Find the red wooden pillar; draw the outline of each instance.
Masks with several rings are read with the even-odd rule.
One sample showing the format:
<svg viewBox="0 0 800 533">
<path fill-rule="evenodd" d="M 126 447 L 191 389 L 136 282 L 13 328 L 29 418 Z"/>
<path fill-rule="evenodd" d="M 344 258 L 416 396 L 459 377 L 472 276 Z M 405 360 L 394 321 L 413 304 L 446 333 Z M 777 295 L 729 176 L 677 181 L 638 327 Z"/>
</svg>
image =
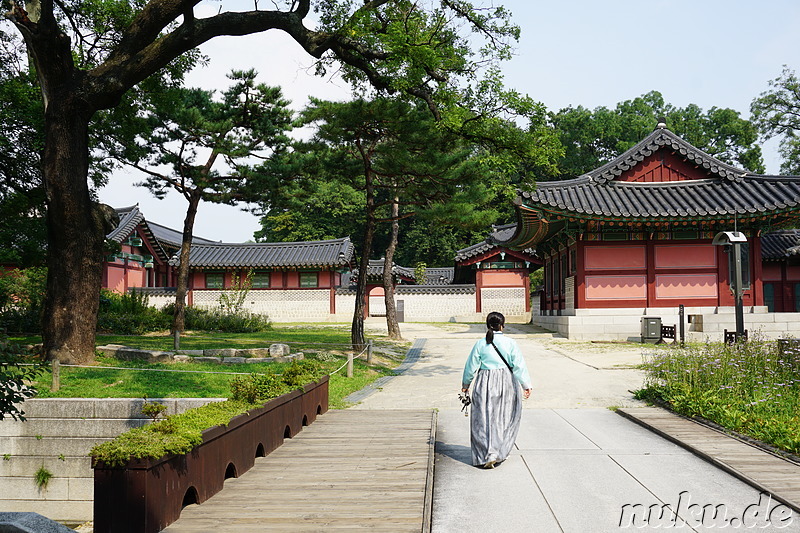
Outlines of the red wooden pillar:
<svg viewBox="0 0 800 533">
<path fill-rule="evenodd" d="M 646 242 L 646 252 L 645 261 L 647 290 L 646 291 L 646 308 L 655 307 L 656 305 L 656 286 L 655 263 L 655 242 L 651 237 Z"/>
<path fill-rule="evenodd" d="M 753 306 L 763 306 L 764 304 L 763 284 L 762 279 L 763 275 L 762 271 L 761 248 L 760 236 L 756 236 L 752 238 L 751 250 L 749 255 L 751 272 L 753 273 L 752 279 L 753 301 Z"/>
<path fill-rule="evenodd" d="M 481 292 L 483 281 L 483 271 L 478 267 L 476 271 L 476 313 L 482 313 L 481 296 Z"/>
<path fill-rule="evenodd" d="M 584 240 L 579 240 L 576 245 L 575 294 L 575 309 L 581 309 L 586 308 L 586 293 L 585 280 L 586 276 L 585 271 L 585 252 L 584 254 L 585 245 Z"/>
</svg>

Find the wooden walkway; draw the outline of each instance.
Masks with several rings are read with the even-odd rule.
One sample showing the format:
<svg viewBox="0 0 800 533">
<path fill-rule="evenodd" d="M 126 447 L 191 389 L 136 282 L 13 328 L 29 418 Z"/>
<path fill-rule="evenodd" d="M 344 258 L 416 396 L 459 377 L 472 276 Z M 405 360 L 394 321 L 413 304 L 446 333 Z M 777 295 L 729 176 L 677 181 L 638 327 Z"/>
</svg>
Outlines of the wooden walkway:
<svg viewBox="0 0 800 533">
<path fill-rule="evenodd" d="M 617 411 L 621 415 L 688 449 L 694 453 L 756 488 L 767 492 L 777 499 L 800 513 L 800 465 L 768 452 L 762 449 L 703 425 L 660 408 L 624 408 Z"/>
<path fill-rule="evenodd" d="M 325 531 L 428 532 L 430 528 L 436 413 L 430 410 L 345 410 L 328 412 L 265 458 L 257 459 L 254 467 L 236 479 L 228 479 L 222 491 L 202 504 L 187 506 L 182 512 L 180 519 L 165 529 L 163 533 L 286 532 L 314 532 Z"/>
</svg>

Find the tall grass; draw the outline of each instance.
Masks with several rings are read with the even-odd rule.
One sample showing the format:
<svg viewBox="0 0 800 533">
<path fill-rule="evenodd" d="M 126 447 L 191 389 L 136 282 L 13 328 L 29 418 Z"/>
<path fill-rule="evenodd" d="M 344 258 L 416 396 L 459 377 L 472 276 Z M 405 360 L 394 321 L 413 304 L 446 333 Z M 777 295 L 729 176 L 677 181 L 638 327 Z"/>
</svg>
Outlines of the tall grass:
<svg viewBox="0 0 800 533">
<path fill-rule="evenodd" d="M 647 373 L 645 387 L 636 393 L 638 398 L 665 401 L 677 412 L 689 416 L 700 416 L 727 428 L 752 437 L 795 454 L 800 453 L 800 350 L 781 351 L 779 343 L 765 340 L 757 335 L 749 342 L 732 345 L 710 344 L 669 349 L 647 355 L 644 367 Z"/>
</svg>

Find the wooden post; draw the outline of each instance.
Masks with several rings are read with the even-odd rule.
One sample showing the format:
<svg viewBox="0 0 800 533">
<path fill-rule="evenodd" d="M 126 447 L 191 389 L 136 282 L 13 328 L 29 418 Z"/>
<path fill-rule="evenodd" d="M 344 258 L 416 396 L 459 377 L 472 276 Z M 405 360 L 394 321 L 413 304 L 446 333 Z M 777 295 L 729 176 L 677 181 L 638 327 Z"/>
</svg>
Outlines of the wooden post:
<svg viewBox="0 0 800 533">
<path fill-rule="evenodd" d="M 353 352 L 349 352 L 348 354 L 347 365 L 347 377 L 352 379 L 353 375 Z"/>
<path fill-rule="evenodd" d="M 367 356 L 366 360 L 367 364 L 371 364 L 372 362 L 372 357 L 373 343 L 372 339 L 369 339 L 367 343 Z"/>
<path fill-rule="evenodd" d="M 51 391 L 55 392 L 60 389 L 60 363 L 57 358 L 52 360 L 52 378 Z"/>
</svg>

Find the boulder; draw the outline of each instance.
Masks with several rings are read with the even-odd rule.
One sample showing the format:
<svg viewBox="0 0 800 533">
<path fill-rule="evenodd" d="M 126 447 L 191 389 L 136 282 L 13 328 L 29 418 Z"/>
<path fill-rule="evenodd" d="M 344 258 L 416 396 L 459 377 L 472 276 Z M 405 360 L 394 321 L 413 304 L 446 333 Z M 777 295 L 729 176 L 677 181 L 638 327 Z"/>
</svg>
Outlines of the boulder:
<svg viewBox="0 0 800 533">
<path fill-rule="evenodd" d="M 285 356 L 290 354 L 290 347 L 285 344 L 276 343 L 271 345 L 269 349 L 270 356 L 273 357 Z"/>
</svg>

